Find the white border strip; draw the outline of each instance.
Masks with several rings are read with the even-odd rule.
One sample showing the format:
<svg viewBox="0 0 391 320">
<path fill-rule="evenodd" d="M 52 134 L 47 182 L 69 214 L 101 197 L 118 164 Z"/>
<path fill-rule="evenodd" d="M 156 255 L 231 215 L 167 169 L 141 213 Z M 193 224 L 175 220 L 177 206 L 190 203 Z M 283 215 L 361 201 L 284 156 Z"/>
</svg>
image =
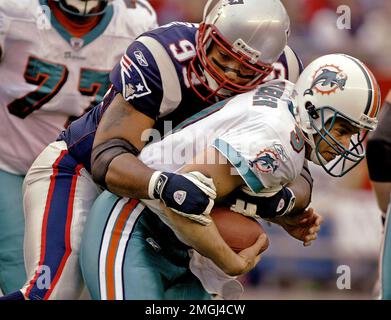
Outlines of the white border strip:
<svg viewBox="0 0 391 320">
<path fill-rule="evenodd" d="M 181 87 L 178 75 L 174 64 L 172 59 L 167 52 L 163 46 L 158 41 L 151 37 L 142 36 L 136 40 L 142 43 L 148 49 L 155 60 L 161 77 L 162 84 L 163 96 L 162 101 L 160 107 L 160 117 L 161 117 L 175 110 L 181 101 L 182 97 Z"/>
<path fill-rule="evenodd" d="M 101 300 L 107 300 L 106 276 L 106 259 L 109 246 L 110 242 L 111 234 L 116 221 L 125 204 L 128 202 L 129 198 L 122 198 L 116 205 L 112 211 L 108 222 L 104 230 L 104 235 L 100 250 L 99 265 L 99 281 Z"/>
<path fill-rule="evenodd" d="M 124 300 L 123 293 L 123 270 L 122 270 L 125 251 L 127 243 L 130 237 L 135 225 L 138 218 L 145 207 L 142 203 L 139 203 L 131 213 L 127 221 L 121 236 L 115 259 L 115 264 L 114 268 L 115 274 L 114 273 L 115 279 L 115 294 L 116 300 Z"/>
</svg>

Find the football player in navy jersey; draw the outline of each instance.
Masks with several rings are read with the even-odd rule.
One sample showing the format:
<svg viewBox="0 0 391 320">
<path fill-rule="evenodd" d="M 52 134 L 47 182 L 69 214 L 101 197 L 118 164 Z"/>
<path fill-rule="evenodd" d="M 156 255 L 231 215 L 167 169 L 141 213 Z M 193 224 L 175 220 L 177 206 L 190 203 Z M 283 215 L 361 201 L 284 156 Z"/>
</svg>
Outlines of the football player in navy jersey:
<svg viewBox="0 0 391 320">
<path fill-rule="evenodd" d="M 91 170 L 94 181 L 105 188 L 119 195 L 137 198 L 160 198 L 171 208 L 181 214 L 194 215 L 201 220 L 203 214 L 208 213 L 213 204 L 214 191 L 208 187 L 202 192 L 203 186 L 187 190 L 188 196 L 180 205 L 172 198 L 177 188 L 185 183 L 181 176 L 157 172 L 144 166 L 136 157 L 145 143 L 140 138 L 145 130 L 155 127 L 163 136 L 165 127 L 171 128 L 220 99 L 251 90 L 267 78 L 273 70 L 272 66 L 275 61 L 286 67 L 285 76 L 289 76 L 292 81 L 296 80 L 302 67 L 292 50 L 285 47 L 289 29 L 289 19 L 284 9 L 279 1 L 266 1 L 260 9 L 256 3 L 251 1 L 237 3 L 233 2 L 209 1 L 205 9 L 204 22 L 198 27 L 192 24 L 175 22 L 143 35 L 130 45 L 123 57 L 111 73 L 112 89 L 109 105 L 96 131 L 91 160 Z M 301 201 L 301 208 L 305 207 L 309 202 L 307 193 Z M 63 140 L 70 141 L 76 139 L 68 134 Z M 259 25 L 256 29 L 254 24 L 245 21 L 258 21 Z M 292 191 L 285 189 L 286 194 L 292 195 Z M 243 20 L 242 16 L 248 16 L 248 20 Z M 300 184 L 300 188 L 307 189 Z"/>
<path fill-rule="evenodd" d="M 281 75 L 295 82 L 300 72 L 301 64 L 292 50 L 286 47 L 289 30 L 289 17 L 279 0 L 268 0 L 259 5 L 258 1 L 232 1 L 210 0 L 205 7 L 203 23 L 199 26 L 186 23 L 173 23 L 143 34 L 131 44 L 110 75 L 112 86 L 101 104 L 76 121 L 42 152 L 30 169 L 24 184 L 24 202 L 27 225 L 25 236 L 26 250 L 26 264 L 29 280 L 21 291 L 26 299 L 68 299 L 77 298 L 81 283 L 78 260 L 81 235 L 86 217 L 94 201 L 103 188 L 119 195 L 135 198 L 161 199 L 166 205 L 177 213 L 204 224 L 214 203 L 216 192 L 213 181 L 200 173 L 182 174 L 155 171 L 144 165 L 137 157 L 147 140 L 145 132 L 153 128 L 162 133 L 167 120 L 171 121 L 168 127 L 172 128 L 189 117 L 205 109 L 211 103 L 238 93 L 249 91 L 267 79 L 273 70 L 273 63 L 283 71 Z M 296 198 L 296 209 L 303 209 L 309 204 L 311 189 L 311 179 L 306 170 L 289 188 L 284 188 L 269 201 L 268 208 L 276 214 L 292 208 Z M 42 286 L 41 277 L 48 274 L 50 270 L 50 287 Z M 55 285 L 59 288 L 52 294 Z M 179 190 L 183 196 L 178 198 Z"/>
</svg>

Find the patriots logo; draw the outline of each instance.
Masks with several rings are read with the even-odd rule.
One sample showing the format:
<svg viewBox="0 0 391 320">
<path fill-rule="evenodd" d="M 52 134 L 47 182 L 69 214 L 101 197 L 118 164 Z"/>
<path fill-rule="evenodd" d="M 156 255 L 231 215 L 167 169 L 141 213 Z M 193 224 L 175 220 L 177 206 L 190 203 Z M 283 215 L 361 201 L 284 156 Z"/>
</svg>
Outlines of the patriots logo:
<svg viewBox="0 0 391 320">
<path fill-rule="evenodd" d="M 250 161 L 250 166 L 253 167 L 257 168 L 261 173 L 268 174 L 274 173 L 278 169 L 280 165 L 279 158 L 277 153 L 271 150 L 265 150 L 260 153 L 254 161 Z"/>
<path fill-rule="evenodd" d="M 151 91 L 148 86 L 143 74 L 135 63 L 133 63 L 131 59 L 125 54 L 122 58 L 120 63 L 121 67 L 121 73 L 123 88 L 123 96 L 127 101 L 131 99 L 138 98 L 151 94 Z"/>
<path fill-rule="evenodd" d="M 175 201 L 176 202 L 180 205 L 182 205 L 186 198 L 187 194 L 187 192 L 182 190 L 178 190 L 180 191 L 176 191 L 173 196 Z"/>
</svg>

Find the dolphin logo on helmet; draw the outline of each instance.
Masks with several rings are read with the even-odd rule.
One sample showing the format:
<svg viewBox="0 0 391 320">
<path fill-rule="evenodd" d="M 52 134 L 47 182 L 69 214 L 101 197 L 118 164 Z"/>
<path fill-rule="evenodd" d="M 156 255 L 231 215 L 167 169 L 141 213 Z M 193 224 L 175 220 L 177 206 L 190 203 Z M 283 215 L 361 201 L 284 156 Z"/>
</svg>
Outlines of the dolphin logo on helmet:
<svg viewBox="0 0 391 320">
<path fill-rule="evenodd" d="M 330 54 L 318 58 L 305 68 L 295 85 L 291 98 L 292 98 L 294 114 L 298 125 L 304 135 L 306 143 L 309 148 L 311 161 L 323 167 L 327 173 L 335 177 L 341 177 L 358 165 L 365 157 L 364 141 L 369 131 L 375 130 L 380 106 L 380 88 L 374 76 L 367 66 L 356 58 L 343 54 Z M 331 132 L 338 119 L 342 119 L 358 130 L 352 136 L 347 147 L 337 141 Z M 327 161 L 322 157 L 320 146 L 322 142 L 326 143 L 335 155 L 334 160 Z"/>
<path fill-rule="evenodd" d="M 317 72 L 315 75 L 315 78 L 312 84 L 310 89 L 307 89 L 304 93 L 304 95 L 314 95 L 314 88 L 318 92 L 322 94 L 330 94 L 336 91 L 337 89 L 344 90 L 347 80 L 347 76 L 342 70 L 337 67 L 332 66 L 338 70 L 334 71 L 328 66 L 323 66 L 325 67 L 321 67 L 321 73 Z"/>
</svg>

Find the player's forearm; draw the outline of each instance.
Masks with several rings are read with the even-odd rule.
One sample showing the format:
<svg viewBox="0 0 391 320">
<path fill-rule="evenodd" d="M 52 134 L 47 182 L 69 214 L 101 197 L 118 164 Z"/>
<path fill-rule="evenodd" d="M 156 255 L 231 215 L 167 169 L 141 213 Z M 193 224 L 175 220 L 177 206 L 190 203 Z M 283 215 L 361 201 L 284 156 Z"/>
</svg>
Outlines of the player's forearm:
<svg viewBox="0 0 391 320">
<path fill-rule="evenodd" d="M 376 182 L 372 181 L 372 183 L 376 196 L 379 208 L 380 208 L 383 213 L 386 213 L 391 197 L 391 182 Z"/>
<path fill-rule="evenodd" d="M 125 101 L 121 94 L 117 94 L 103 115 L 96 132 L 91 158 L 91 170 L 94 181 L 117 195 L 128 197 L 141 199 L 148 198 L 148 184 L 151 176 L 154 171 L 142 163 L 137 157 L 143 148 L 146 142 L 143 138 L 146 132 L 152 128 L 154 124 L 154 120 L 134 108 L 130 102 Z"/>
<path fill-rule="evenodd" d="M 111 162 L 105 179 L 108 190 L 116 194 L 121 196 L 139 199 L 149 199 L 148 190 L 149 182 L 152 175 L 155 171 L 147 166 L 132 154 L 127 153 L 117 157 Z"/>
<path fill-rule="evenodd" d="M 302 174 L 297 177 L 293 182 L 287 185 L 293 192 L 296 198 L 295 205 L 291 213 L 300 212 L 307 208 L 311 201 L 312 187 L 312 179 L 309 173 L 310 172 L 305 170 L 304 168 Z"/>
<path fill-rule="evenodd" d="M 213 222 L 206 226 L 200 224 L 175 213 L 166 207 L 162 207 L 166 216 L 170 222 L 172 228 L 178 237 L 184 242 L 196 250 L 202 255 L 210 259 L 221 269 L 228 275 L 239 275 L 246 271 L 250 262 L 248 262 L 233 251 L 222 238 Z M 239 175 L 232 175 L 232 166 L 225 161 L 217 150 L 213 148 L 208 148 L 197 155 L 192 164 L 185 165 L 180 171 L 181 173 L 197 171 L 213 179 L 217 192 L 217 197 L 219 198 L 224 196 L 236 188 L 243 183 Z M 215 159 L 215 161 L 208 161 L 208 159 Z"/>
<path fill-rule="evenodd" d="M 202 255 L 210 259 L 222 270 L 229 275 L 240 275 L 247 266 L 245 262 L 227 245 L 218 232 L 216 227 L 213 222 L 207 226 L 200 225 L 200 224 L 177 214 L 166 207 L 164 209 L 164 213 L 170 223 L 172 228 L 179 239 L 196 250 Z"/>
</svg>

